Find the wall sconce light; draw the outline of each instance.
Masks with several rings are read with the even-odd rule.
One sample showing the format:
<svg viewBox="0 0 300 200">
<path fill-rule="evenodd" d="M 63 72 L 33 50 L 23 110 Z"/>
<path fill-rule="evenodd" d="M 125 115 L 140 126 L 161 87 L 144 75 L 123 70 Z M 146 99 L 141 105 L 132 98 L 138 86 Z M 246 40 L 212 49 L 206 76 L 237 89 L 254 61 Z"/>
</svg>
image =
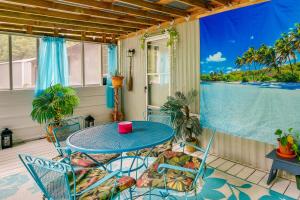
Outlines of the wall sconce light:
<svg viewBox="0 0 300 200">
<path fill-rule="evenodd" d="M 127 52 L 127 57 L 133 57 L 135 53 L 135 49 L 129 49 Z"/>
</svg>

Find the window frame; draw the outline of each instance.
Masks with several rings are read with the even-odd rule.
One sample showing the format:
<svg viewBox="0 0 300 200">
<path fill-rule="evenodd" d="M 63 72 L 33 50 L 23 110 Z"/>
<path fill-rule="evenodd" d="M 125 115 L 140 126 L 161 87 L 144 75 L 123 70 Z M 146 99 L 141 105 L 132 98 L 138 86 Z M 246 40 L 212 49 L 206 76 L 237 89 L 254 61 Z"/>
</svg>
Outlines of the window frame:
<svg viewBox="0 0 300 200">
<path fill-rule="evenodd" d="M 81 44 L 81 58 L 82 56 L 81 63 L 81 85 L 70 85 L 70 87 L 75 88 L 96 87 L 100 87 L 104 86 L 103 83 L 103 77 L 107 74 L 103 74 L 103 52 L 102 50 L 103 46 L 107 46 L 108 44 L 101 43 L 95 42 L 79 41 Z M 84 44 L 87 43 L 92 43 L 96 44 L 101 45 L 101 67 L 100 72 L 101 72 L 100 76 L 101 80 L 100 79 L 100 84 L 86 84 L 85 69 L 86 71 L 85 64 L 85 55 Z M 36 36 L 25 34 L 17 34 L 4 32 L 0 32 L 0 34 L 7 35 L 8 37 L 8 46 L 9 56 L 8 54 L 9 62 L 9 88 L 5 89 L 0 89 L 0 93 L 2 91 L 26 91 L 35 90 L 35 86 L 34 88 L 14 88 L 13 85 L 13 70 L 12 41 L 12 35 L 22 36 L 27 37 L 31 37 L 36 38 L 36 43 L 37 49 L 36 56 L 37 62 L 38 64 L 39 54 L 39 46 L 40 46 L 39 42 L 40 36 Z M 66 41 L 74 41 L 78 42 L 78 40 L 66 39 Z"/>
</svg>

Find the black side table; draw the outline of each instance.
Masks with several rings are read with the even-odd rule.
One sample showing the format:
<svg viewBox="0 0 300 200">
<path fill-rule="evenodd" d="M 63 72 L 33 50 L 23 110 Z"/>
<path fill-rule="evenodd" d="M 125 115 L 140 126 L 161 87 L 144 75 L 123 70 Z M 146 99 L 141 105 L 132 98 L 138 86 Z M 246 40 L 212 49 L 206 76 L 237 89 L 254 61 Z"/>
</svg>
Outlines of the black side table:
<svg viewBox="0 0 300 200">
<path fill-rule="evenodd" d="M 267 182 L 268 185 L 276 178 L 278 170 L 284 170 L 290 173 L 296 175 L 297 187 L 300 191 L 300 161 L 296 158 L 290 159 L 286 159 L 281 157 L 276 154 L 276 149 L 275 149 L 265 156 L 267 157 L 266 158 L 272 159 L 273 161 L 269 176 Z"/>
</svg>

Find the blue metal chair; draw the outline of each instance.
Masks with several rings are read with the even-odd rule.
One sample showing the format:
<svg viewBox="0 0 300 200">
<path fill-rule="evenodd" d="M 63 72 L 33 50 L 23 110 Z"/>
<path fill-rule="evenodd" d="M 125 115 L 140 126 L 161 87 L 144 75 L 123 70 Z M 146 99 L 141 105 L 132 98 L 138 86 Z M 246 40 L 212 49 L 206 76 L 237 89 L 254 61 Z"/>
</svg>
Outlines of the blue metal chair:
<svg viewBox="0 0 300 200">
<path fill-rule="evenodd" d="M 145 188 L 149 188 L 148 196 L 149 194 L 151 197 L 151 191 L 156 188 L 159 189 L 163 189 L 160 192 L 160 196 L 164 198 L 171 196 L 169 191 L 184 192 L 186 199 L 188 193 L 196 189 L 199 178 L 204 176 L 205 171 L 206 167 L 206 161 L 207 157 L 215 136 L 216 131 L 214 129 L 209 141 L 205 149 L 198 147 L 192 144 L 183 143 L 182 146 L 187 145 L 191 145 L 195 147 L 200 152 L 204 153 L 202 159 L 180 152 L 167 151 L 160 155 L 156 161 L 143 173 L 137 181 L 137 187 Z"/>
<path fill-rule="evenodd" d="M 67 156 L 64 152 L 64 148 L 66 148 L 66 139 L 73 133 L 80 130 L 81 128 L 80 123 L 75 121 L 72 119 L 73 120 L 63 121 L 62 123 L 63 125 L 59 127 L 54 128 L 53 131 L 54 138 L 50 137 L 51 140 L 55 147 L 58 152 L 59 156 L 55 158 L 54 159 L 54 160 L 58 160 L 62 158 Z M 71 163 L 74 165 L 84 167 L 103 166 L 101 167 L 105 168 L 105 164 L 109 162 L 111 160 L 116 158 L 120 155 L 118 154 L 96 154 L 90 155 L 83 153 L 77 152 L 75 152 L 71 154 Z"/>
<path fill-rule="evenodd" d="M 124 190 L 131 188 L 135 183 L 134 179 L 130 177 L 120 177 L 120 172 L 116 171 L 110 174 L 107 172 L 98 168 L 86 168 L 75 171 L 73 167 L 65 162 L 59 162 L 23 154 L 22 153 L 19 157 L 30 174 L 44 195 L 44 198 L 51 200 L 90 199 L 113 199 L 120 196 L 120 193 Z"/>
</svg>

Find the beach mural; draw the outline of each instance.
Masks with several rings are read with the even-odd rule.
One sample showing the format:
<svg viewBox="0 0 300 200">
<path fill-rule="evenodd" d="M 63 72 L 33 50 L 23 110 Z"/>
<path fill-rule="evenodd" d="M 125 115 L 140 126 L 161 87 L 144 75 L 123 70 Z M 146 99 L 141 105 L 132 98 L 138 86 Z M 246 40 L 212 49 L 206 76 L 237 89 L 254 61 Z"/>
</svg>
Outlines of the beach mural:
<svg viewBox="0 0 300 200">
<path fill-rule="evenodd" d="M 200 41 L 201 51 L 200 58 L 201 94 L 200 119 L 203 127 L 214 127 L 219 131 L 268 143 L 276 143 L 276 137 L 273 133 L 277 129 L 284 129 L 293 128 L 300 131 L 300 24 L 300 0 L 273 0 L 268 2 L 218 14 L 200 19 Z"/>
</svg>

